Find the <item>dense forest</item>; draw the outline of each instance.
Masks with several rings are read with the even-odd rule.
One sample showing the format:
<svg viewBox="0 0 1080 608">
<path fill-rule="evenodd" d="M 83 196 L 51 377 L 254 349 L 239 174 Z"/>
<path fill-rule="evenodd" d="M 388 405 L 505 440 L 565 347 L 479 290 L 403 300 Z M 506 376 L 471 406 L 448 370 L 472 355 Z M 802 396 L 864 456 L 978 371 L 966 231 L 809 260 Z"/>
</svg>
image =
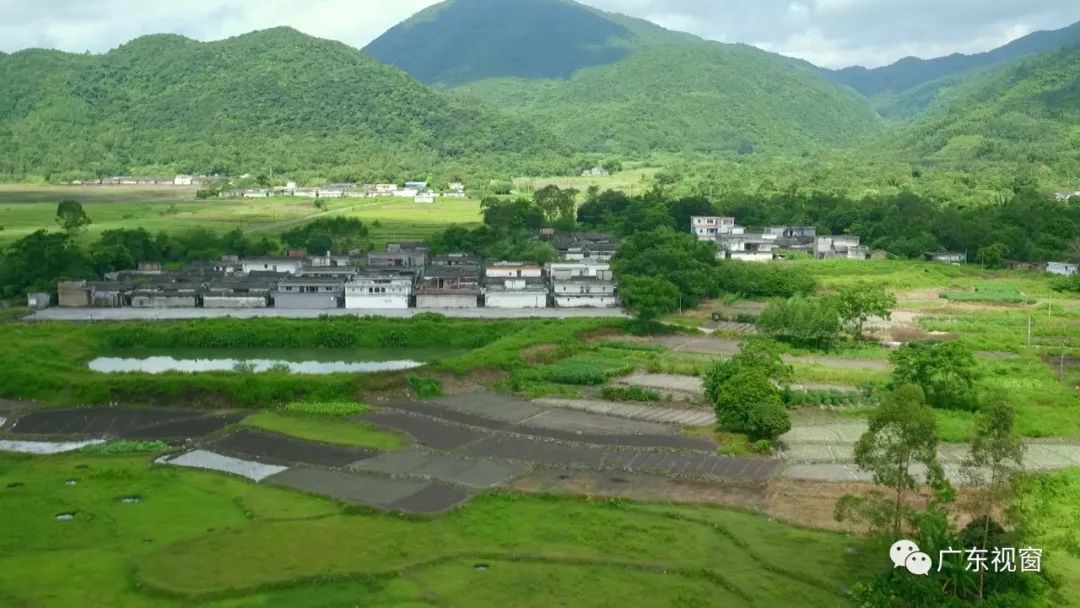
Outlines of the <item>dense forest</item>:
<svg viewBox="0 0 1080 608">
<path fill-rule="evenodd" d="M 458 89 L 463 98 L 513 112 L 521 118 L 550 126 L 562 139 L 581 149 L 636 154 L 652 151 L 725 151 L 743 155 L 762 153 L 798 155 L 802 152 L 864 144 L 883 132 L 882 122 L 862 97 L 830 84 L 809 71 L 791 65 L 753 47 L 703 42 L 649 48 L 611 66 L 582 69 L 567 81 L 499 79 L 478 82 Z"/>
<path fill-rule="evenodd" d="M 169 34 L 143 37 L 103 55 L 75 55 L 54 51 L 26 50 L 0 58 L 0 178 L 60 180 L 98 175 L 192 173 L 234 175 L 245 173 L 361 179 L 424 177 L 437 168 L 449 175 L 472 175 L 477 172 L 547 174 L 572 170 L 567 149 L 542 128 L 464 103 L 426 88 L 394 68 L 381 65 L 363 53 L 343 44 L 309 37 L 286 27 L 205 44 Z"/>
<path fill-rule="evenodd" d="M 146 36 L 100 56 L 29 50 L 0 56 L 0 182 L 58 182 L 121 174 L 145 175 L 186 173 L 265 176 L 268 182 L 402 181 L 408 179 L 507 184 L 512 177 L 574 175 L 595 164 L 662 166 L 660 181 L 674 195 L 716 197 L 744 191 L 763 196 L 833 194 L 857 199 L 908 192 L 961 207 L 999 203 L 1012 195 L 1016 180 L 1032 180 L 1044 191 L 1080 189 L 1080 48 L 1075 27 L 1030 36 L 970 60 L 907 62 L 872 71 L 876 83 L 849 89 L 813 65 L 749 47 L 713 42 L 565 0 L 457 0 L 432 6 L 379 37 L 365 52 L 281 27 L 208 44 L 170 35 Z M 437 87 L 426 87 L 393 65 Z"/>
</svg>

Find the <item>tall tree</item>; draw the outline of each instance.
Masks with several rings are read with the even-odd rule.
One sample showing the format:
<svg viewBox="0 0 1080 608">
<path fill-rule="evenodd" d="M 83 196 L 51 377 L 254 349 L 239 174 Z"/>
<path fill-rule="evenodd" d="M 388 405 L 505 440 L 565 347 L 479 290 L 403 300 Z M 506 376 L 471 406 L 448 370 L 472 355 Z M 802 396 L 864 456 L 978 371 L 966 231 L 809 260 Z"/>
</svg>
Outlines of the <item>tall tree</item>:
<svg viewBox="0 0 1080 608">
<path fill-rule="evenodd" d="M 894 366 L 892 386 L 897 387 L 909 384 L 915 384 L 922 388 L 929 403 L 937 408 L 971 410 L 978 407 L 974 387 L 976 376 L 976 363 L 971 348 L 960 341 L 940 342 L 923 341 L 906 344 L 890 356 Z"/>
<path fill-rule="evenodd" d="M 999 508 L 1010 501 L 1013 496 L 1013 483 L 1023 469 L 1024 444 L 1014 435 L 1015 411 L 1007 402 L 999 398 L 986 405 L 977 418 L 975 436 L 971 441 L 969 457 L 963 463 L 964 473 L 979 496 L 978 504 L 981 508 L 981 548 L 989 547 L 992 520 Z M 980 600 L 985 596 L 986 573 L 980 572 L 978 596 Z"/>
<path fill-rule="evenodd" d="M 934 412 L 925 402 L 923 391 L 916 385 L 906 385 L 897 388 L 887 395 L 880 406 L 869 416 L 868 429 L 855 444 L 854 461 L 859 468 L 872 474 L 874 483 L 888 487 L 893 494 L 891 513 L 892 532 L 895 538 L 901 538 L 906 509 L 905 497 L 920 485 L 912 469 L 916 464 L 925 467 L 925 483 L 939 488 L 947 483 L 937 457 L 938 442 Z"/>
<path fill-rule="evenodd" d="M 85 229 L 85 227 L 91 224 L 91 220 L 79 202 L 72 200 L 63 200 L 58 205 L 55 218 L 58 225 L 66 232 L 72 233 Z"/>
<path fill-rule="evenodd" d="M 887 291 L 883 285 L 860 282 L 853 285 L 842 287 L 839 291 L 837 303 L 840 317 L 851 336 L 855 339 L 861 339 L 865 324 L 870 318 L 875 316 L 889 319 L 893 308 L 896 306 L 896 298 Z"/>
<path fill-rule="evenodd" d="M 677 286 L 663 278 L 647 276 L 627 276 L 620 281 L 620 291 L 622 299 L 627 308 L 635 314 L 639 320 L 647 322 L 674 311 L 678 308 L 680 294 Z"/>
</svg>

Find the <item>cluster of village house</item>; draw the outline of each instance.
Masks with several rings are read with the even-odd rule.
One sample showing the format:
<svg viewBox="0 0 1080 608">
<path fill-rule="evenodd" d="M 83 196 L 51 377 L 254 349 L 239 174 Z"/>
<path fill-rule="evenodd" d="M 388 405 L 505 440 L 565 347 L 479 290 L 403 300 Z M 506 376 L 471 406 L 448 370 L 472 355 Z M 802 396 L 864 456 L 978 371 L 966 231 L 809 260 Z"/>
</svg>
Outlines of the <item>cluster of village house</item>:
<svg viewBox="0 0 1080 608">
<path fill-rule="evenodd" d="M 419 203 L 434 203 L 436 198 L 467 199 L 465 184 L 458 182 L 449 183 L 447 189 L 438 193 L 425 181 L 408 181 L 401 185 L 393 183 L 380 183 L 364 184 L 348 183 L 332 184 L 316 187 L 299 187 L 296 182 L 290 181 L 284 187 L 225 191 L 224 196 L 232 198 L 266 198 L 278 196 L 292 196 L 312 198 L 346 198 L 391 197 L 410 198 Z M 170 186 L 197 186 L 207 184 L 216 179 L 203 176 L 178 175 L 173 177 L 148 177 L 120 176 L 108 177 L 95 180 L 74 180 L 71 185 Z"/>
<path fill-rule="evenodd" d="M 818 236 L 814 226 L 771 226 L 755 231 L 736 224 L 733 217 L 704 216 L 692 218 L 692 232 L 702 241 L 716 243 L 718 258 L 759 262 L 771 261 L 778 258 L 784 252 L 801 252 L 810 254 L 819 259 L 834 259 L 839 258 L 861 260 L 884 257 L 884 252 L 875 252 L 860 244 L 860 237 L 856 235 Z"/>
<path fill-rule="evenodd" d="M 58 302 L 60 307 L 208 308 L 229 309 L 274 307 L 284 309 L 400 309 L 413 307 L 430 309 L 586 307 L 611 308 L 620 306 L 618 291 L 609 263 L 619 244 L 607 234 L 559 233 L 546 229 L 538 237 L 550 241 L 559 252 L 562 260 L 542 266 L 533 262 L 485 261 L 467 253 L 432 255 L 422 243 L 390 243 L 384 251 L 358 255 L 309 256 L 300 250 L 284 257 L 238 258 L 230 255 L 219 261 L 193 264 L 180 271 L 168 271 L 155 264 L 141 264 L 139 269 L 111 273 L 102 281 L 61 282 L 58 286 Z M 49 298 L 38 293 L 30 297 L 31 306 L 49 303 Z"/>
<path fill-rule="evenodd" d="M 818 236 L 815 226 L 772 226 L 759 230 L 750 230 L 736 224 L 733 217 L 702 216 L 692 218 L 692 232 L 702 241 L 716 243 L 718 258 L 762 262 L 771 261 L 780 257 L 784 252 L 800 252 L 811 254 L 817 259 L 841 259 L 858 260 L 881 259 L 887 255 L 881 251 L 874 251 L 860 243 L 860 237 L 856 235 L 842 235 Z M 1034 263 L 1009 261 L 1006 265 L 1011 269 L 1071 276 L 1078 272 L 1077 264 L 1062 262 Z M 950 264 L 963 264 L 967 262 L 967 253 L 947 252 L 925 252 L 922 257 L 927 261 Z"/>
<path fill-rule="evenodd" d="M 425 181 L 408 181 L 401 185 L 390 183 L 360 184 L 350 183 L 333 184 L 317 187 L 298 187 L 295 182 L 288 182 L 284 187 L 269 189 L 256 189 L 226 192 L 226 196 L 234 198 L 266 198 L 278 196 L 291 196 L 321 199 L 332 198 L 363 198 L 388 197 L 411 198 L 417 203 L 434 203 L 437 198 L 465 199 L 467 196 L 464 184 L 459 182 L 451 182 L 445 191 L 437 192 Z"/>
</svg>

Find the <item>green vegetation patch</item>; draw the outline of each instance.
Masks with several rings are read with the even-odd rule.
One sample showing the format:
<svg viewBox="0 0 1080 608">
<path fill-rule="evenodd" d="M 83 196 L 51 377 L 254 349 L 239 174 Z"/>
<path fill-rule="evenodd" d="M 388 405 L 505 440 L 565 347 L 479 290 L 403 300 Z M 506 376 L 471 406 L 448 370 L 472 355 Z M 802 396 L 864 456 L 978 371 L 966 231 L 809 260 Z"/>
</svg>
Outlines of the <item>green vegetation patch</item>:
<svg viewBox="0 0 1080 608">
<path fill-rule="evenodd" d="M 604 399 L 616 401 L 658 402 L 663 400 L 663 396 L 658 391 L 644 387 L 634 386 L 627 387 L 613 386 L 606 386 L 601 389 L 601 395 Z"/>
<path fill-rule="evenodd" d="M 1022 295 L 1016 287 L 1009 284 L 989 283 L 985 285 L 976 286 L 973 291 L 946 291 L 941 293 L 940 297 L 951 301 L 964 302 L 1010 303 L 1024 303 L 1030 299 L 1026 296 Z"/>
<path fill-rule="evenodd" d="M 261 429 L 302 439 L 383 450 L 399 450 L 404 444 L 401 437 L 392 433 L 378 430 L 367 424 L 329 417 L 305 415 L 291 415 L 268 411 L 264 411 L 250 415 L 241 422 L 242 425 Z"/>
<path fill-rule="evenodd" d="M 591 353 L 583 353 L 568 358 L 551 365 L 541 367 L 538 371 L 540 378 L 554 383 L 576 385 L 598 385 L 603 384 L 613 377 L 633 373 L 634 365 L 622 360 L 603 356 Z"/>
<path fill-rule="evenodd" d="M 90 454 L 111 455 L 118 455 L 144 453 L 155 453 L 167 450 L 169 446 L 166 442 L 157 440 L 151 441 L 134 441 L 122 440 L 99 444 L 90 445 L 81 449 L 82 452 Z"/>
<path fill-rule="evenodd" d="M 286 413 L 296 415 L 306 415 L 329 416 L 340 417 L 357 415 L 366 413 L 370 411 L 370 407 L 364 404 L 356 402 L 293 402 L 286 405 L 284 409 Z"/>
</svg>

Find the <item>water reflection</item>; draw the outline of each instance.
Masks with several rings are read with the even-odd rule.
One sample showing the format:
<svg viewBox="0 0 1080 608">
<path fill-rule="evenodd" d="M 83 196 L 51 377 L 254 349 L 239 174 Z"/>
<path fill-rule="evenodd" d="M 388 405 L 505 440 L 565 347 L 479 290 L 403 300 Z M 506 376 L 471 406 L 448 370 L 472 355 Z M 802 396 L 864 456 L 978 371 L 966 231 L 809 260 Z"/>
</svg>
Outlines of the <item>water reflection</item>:
<svg viewBox="0 0 1080 608">
<path fill-rule="evenodd" d="M 336 373 L 369 373 L 405 370 L 421 367 L 424 363 L 411 360 L 363 361 L 294 361 L 267 359 L 179 359 L 169 356 L 153 356 L 144 358 L 99 357 L 89 363 L 90 370 L 106 373 L 124 373 L 139 372 L 153 374 L 172 372 L 191 372 L 235 371 L 239 368 L 248 368 L 256 373 L 274 370 L 286 370 L 294 374 L 316 375 Z"/>
</svg>

